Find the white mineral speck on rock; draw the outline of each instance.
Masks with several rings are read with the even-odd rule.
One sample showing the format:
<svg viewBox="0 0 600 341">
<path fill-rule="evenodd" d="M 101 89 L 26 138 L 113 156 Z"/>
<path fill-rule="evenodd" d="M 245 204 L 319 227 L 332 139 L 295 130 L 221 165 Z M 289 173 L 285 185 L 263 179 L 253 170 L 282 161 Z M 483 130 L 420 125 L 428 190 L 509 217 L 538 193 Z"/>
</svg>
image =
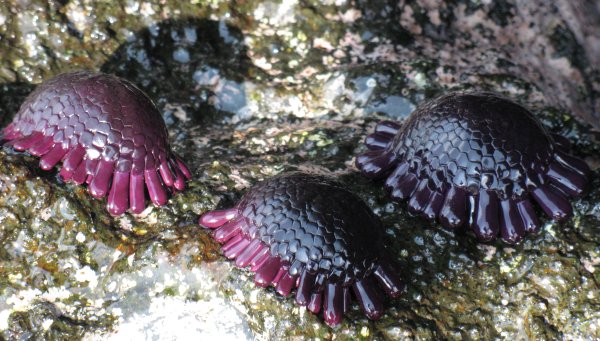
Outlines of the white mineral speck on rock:
<svg viewBox="0 0 600 341">
<path fill-rule="evenodd" d="M 342 74 L 336 75 L 326 82 L 323 88 L 323 101 L 330 106 L 334 107 L 334 100 L 340 97 L 344 93 L 345 89 L 345 85 L 346 77 Z"/>
<path fill-rule="evenodd" d="M 2 331 L 8 329 L 9 325 L 8 324 L 8 320 L 11 313 L 11 311 L 9 310 L 2 310 L 4 311 L 0 311 L 0 331 Z"/>
<path fill-rule="evenodd" d="M 75 237 L 78 242 L 83 243 L 86 239 L 85 235 L 81 232 L 78 232 L 76 236 L 77 237 Z"/>
<path fill-rule="evenodd" d="M 70 205 L 70 202 L 65 198 L 61 198 L 58 202 L 58 210 L 60 214 L 64 219 L 69 220 L 74 220 L 78 218 Z M 85 236 L 84 239 L 85 241 Z"/>
<path fill-rule="evenodd" d="M 323 49 L 327 51 L 332 51 L 334 48 L 334 46 L 328 41 L 327 40 L 320 37 L 315 37 L 313 40 L 313 47 L 315 48 L 319 48 Z"/>
<path fill-rule="evenodd" d="M 179 105 L 175 105 L 168 103 L 165 106 L 165 110 L 170 111 L 172 111 L 174 116 L 181 121 L 186 122 L 190 121 L 191 119 L 187 112 L 183 107 Z"/>
<path fill-rule="evenodd" d="M 79 269 L 75 272 L 75 280 L 82 283 L 87 282 L 89 287 L 92 289 L 96 287 L 98 282 L 98 279 L 94 270 L 93 270 L 88 266 L 84 266 L 83 268 Z"/>
<path fill-rule="evenodd" d="M 49 302 L 54 302 L 62 300 L 69 298 L 71 294 L 69 290 L 68 290 L 63 286 L 59 287 L 52 287 L 48 288 L 48 291 L 43 294 L 43 299 Z"/>
<path fill-rule="evenodd" d="M 485 253 L 483 260 L 487 262 L 487 261 L 491 261 L 496 252 L 496 247 L 489 245 L 480 244 L 479 246 L 478 244 L 478 248 L 482 249 Z"/>
<path fill-rule="evenodd" d="M 131 231 L 133 226 L 131 221 L 128 216 L 124 216 L 119 219 L 119 227 L 124 230 L 129 231 Z"/>
<path fill-rule="evenodd" d="M 116 332 L 111 335 L 87 335 L 87 339 L 96 340 L 215 340 L 253 340 L 252 333 L 240 312 L 235 309 L 221 298 L 213 298 L 207 301 L 189 302 L 182 298 L 168 297 L 153 299 L 147 311 L 135 314 L 124 319 L 123 323 L 116 327 Z"/>
<path fill-rule="evenodd" d="M 173 59 L 183 64 L 188 63 L 190 60 L 190 55 L 188 51 L 186 49 L 182 48 L 177 48 L 173 53 Z"/>
<path fill-rule="evenodd" d="M 269 63 L 265 57 L 260 57 L 262 58 L 257 58 L 253 60 L 253 61 L 255 65 L 256 66 L 266 71 L 270 70 L 272 69 L 272 65 Z"/>
<path fill-rule="evenodd" d="M 415 75 L 413 80 L 416 85 L 421 88 L 425 87 L 427 84 L 427 78 L 425 74 L 420 72 Z"/>
<path fill-rule="evenodd" d="M 122 293 L 123 292 L 132 288 L 136 287 L 137 283 L 138 285 L 137 281 L 133 279 L 126 278 L 122 280 L 121 280 L 119 284 L 119 289 Z"/>
<path fill-rule="evenodd" d="M 127 262 L 129 266 L 133 266 L 133 264 L 135 256 L 134 254 L 131 255 L 127 257 Z"/>
<path fill-rule="evenodd" d="M 294 23 L 296 21 L 295 10 L 297 4 L 297 0 L 284 0 L 279 4 L 272 2 L 263 2 L 258 5 L 254 12 L 254 18 L 258 21 L 268 21 L 269 24 L 273 26 L 282 26 L 286 24 Z"/>
<path fill-rule="evenodd" d="M 140 4 L 136 1 L 128 0 L 130 1 L 126 1 L 126 5 L 124 9 L 126 14 L 133 14 L 138 13 L 140 8 Z"/>
<path fill-rule="evenodd" d="M 123 315 L 122 310 L 121 308 L 113 308 L 111 309 L 111 313 L 113 316 L 117 316 L 119 317 Z"/>
<path fill-rule="evenodd" d="M 8 298 L 5 302 L 9 305 L 12 305 L 12 309 L 15 311 L 25 311 L 29 309 L 31 304 L 35 299 L 41 295 L 41 291 L 38 289 L 30 289 L 28 290 L 22 290 Z"/>
<path fill-rule="evenodd" d="M 75 27 L 78 31 L 82 32 L 92 24 L 94 18 L 82 7 L 76 2 L 69 2 L 71 3 L 65 7 L 67 7 L 66 12 L 66 16 Z"/>
<path fill-rule="evenodd" d="M 49 319 L 45 319 L 42 323 L 42 327 L 45 331 L 49 330 L 52 325 L 54 321 L 55 320 Z"/>
<path fill-rule="evenodd" d="M 150 3 L 142 3 L 140 11 L 140 14 L 146 17 L 155 14 L 155 12 Z"/>
<path fill-rule="evenodd" d="M 22 279 L 22 275 L 21 273 L 11 274 L 13 273 L 9 274 L 8 273 L 8 278 L 9 282 L 14 283 L 21 280 Z"/>
<path fill-rule="evenodd" d="M 500 266 L 500 272 L 503 273 L 507 273 L 511 272 L 511 267 L 507 264 L 504 262 L 502 262 Z"/>
<path fill-rule="evenodd" d="M 581 258 L 580 260 L 583 265 L 585 269 L 591 273 L 594 273 L 598 265 L 600 265 L 600 257 L 591 257 L 590 259 L 586 258 Z"/>
<path fill-rule="evenodd" d="M 48 208 L 44 208 L 40 213 L 41 213 L 40 216 L 42 219 L 46 221 L 52 217 L 52 211 L 50 207 L 46 207 Z"/>
</svg>

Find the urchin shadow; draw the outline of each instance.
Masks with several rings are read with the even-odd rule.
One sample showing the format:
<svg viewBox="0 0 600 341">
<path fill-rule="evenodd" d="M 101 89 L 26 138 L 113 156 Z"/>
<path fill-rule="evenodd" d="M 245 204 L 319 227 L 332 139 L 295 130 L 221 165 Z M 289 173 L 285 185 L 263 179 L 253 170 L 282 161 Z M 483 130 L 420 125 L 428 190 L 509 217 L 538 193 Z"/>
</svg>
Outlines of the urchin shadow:
<svg viewBox="0 0 600 341">
<path fill-rule="evenodd" d="M 196 123 L 235 112 L 246 105 L 245 93 L 243 81 L 256 71 L 247 55 L 247 49 L 243 43 L 243 34 L 239 29 L 222 21 L 193 18 L 169 19 L 136 32 L 131 40 L 122 44 L 102 66 L 101 71 L 114 74 L 129 80 L 141 88 L 162 108 L 167 104 L 175 104 L 182 107 L 185 112 L 192 115 L 191 119 Z"/>
<path fill-rule="evenodd" d="M 14 82 L 12 83 L 8 83 L 0 84 L 0 128 L 8 125 L 21 106 L 21 104 L 29 94 L 36 87 L 33 84 L 21 82 Z"/>
</svg>

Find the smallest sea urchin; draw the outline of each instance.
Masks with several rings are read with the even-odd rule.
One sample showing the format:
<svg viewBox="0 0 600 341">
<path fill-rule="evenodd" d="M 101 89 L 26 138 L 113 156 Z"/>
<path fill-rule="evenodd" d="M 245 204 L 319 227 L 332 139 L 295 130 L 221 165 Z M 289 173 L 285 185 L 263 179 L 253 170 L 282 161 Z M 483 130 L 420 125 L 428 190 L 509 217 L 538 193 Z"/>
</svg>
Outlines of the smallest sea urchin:
<svg viewBox="0 0 600 341">
<path fill-rule="evenodd" d="M 455 229 L 469 227 L 480 240 L 491 240 L 499 236 L 506 242 L 517 243 L 529 232 L 536 232 L 540 226 L 532 204 L 536 203 L 550 217 L 557 220 L 567 219 L 573 213 L 569 198 L 579 197 L 584 193 L 588 180 L 589 169 L 585 162 L 569 155 L 569 141 L 560 135 L 551 135 L 531 113 L 520 105 L 492 93 L 451 93 L 426 103 L 411 114 L 403 124 L 388 121 L 380 123 L 366 141 L 367 151 L 357 157 L 356 164 L 363 174 L 372 178 L 386 178 L 385 185 L 394 200 L 408 200 L 409 210 L 432 220 L 437 220 L 446 228 Z"/>
<path fill-rule="evenodd" d="M 142 91 L 126 80 L 107 74 L 82 71 L 59 75 L 44 82 L 29 95 L 12 121 L 0 134 L 0 143 L 6 143 L 18 151 L 26 151 L 40 158 L 39 164 L 42 169 L 49 170 L 62 161 L 62 166 L 59 174 L 64 180 L 80 184 L 87 183 L 90 194 L 96 198 L 108 197 L 107 210 L 114 215 L 123 214 L 129 207 L 133 213 L 139 213 L 145 209 L 146 191 L 153 203 L 160 206 L 167 202 L 168 191 L 178 191 L 184 189 L 186 181 L 191 175 L 187 167 L 170 149 L 166 127 L 160 114 L 153 103 Z"/>
<path fill-rule="evenodd" d="M 383 313 L 381 289 L 394 298 L 403 291 L 404 286 L 385 259 L 382 245 L 383 229 L 379 220 L 363 201 L 336 182 L 326 177 L 301 173 L 292 173 L 270 179 L 250 189 L 233 209 L 209 212 L 200 217 L 200 224 L 209 228 L 215 228 L 214 237 L 219 243 L 225 243 L 222 249 L 226 258 L 235 259 L 235 264 L 241 268 L 249 266 L 251 271 L 255 272 L 255 284 L 265 287 L 272 285 L 279 294 L 286 296 L 296 287 L 296 302 L 316 314 L 322 310 L 325 322 L 331 326 L 340 324 L 344 313 L 350 308 L 352 291 L 365 314 L 372 319 L 378 319 Z"/>
</svg>

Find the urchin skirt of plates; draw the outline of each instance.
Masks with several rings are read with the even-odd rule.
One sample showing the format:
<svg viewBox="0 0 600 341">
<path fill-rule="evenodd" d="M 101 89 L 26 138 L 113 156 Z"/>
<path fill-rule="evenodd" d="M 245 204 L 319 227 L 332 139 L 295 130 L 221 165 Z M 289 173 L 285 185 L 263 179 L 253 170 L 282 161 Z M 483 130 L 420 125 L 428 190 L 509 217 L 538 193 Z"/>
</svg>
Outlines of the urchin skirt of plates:
<svg viewBox="0 0 600 341">
<path fill-rule="evenodd" d="M 58 75 L 42 83 L 28 96 L 13 120 L 0 134 L 0 143 L 8 145 L 18 151 L 24 151 L 40 158 L 39 165 L 43 170 L 50 170 L 62 161 L 59 174 L 62 179 L 81 185 L 86 182 L 90 194 L 97 199 L 108 195 L 107 208 L 112 215 L 121 215 L 128 209 L 137 214 L 146 208 L 146 192 L 154 204 L 160 206 L 166 204 L 170 192 L 184 190 L 186 180 L 192 176 L 185 164 L 170 149 L 166 127 L 161 115 L 151 100 L 139 89 L 130 82 L 112 75 L 83 71 Z"/>
<path fill-rule="evenodd" d="M 528 233 L 539 231 L 540 225 L 532 203 L 537 204 L 551 219 L 564 220 L 573 214 L 569 199 L 581 196 L 586 189 L 590 170 L 585 162 L 569 154 L 570 142 L 560 135 L 549 134 L 531 112 L 516 103 L 492 93 L 459 93 L 445 95 L 426 103 L 411 114 L 404 123 L 382 121 L 366 139 L 367 151 L 356 158 L 357 167 L 367 176 L 373 178 L 386 178 L 385 186 L 395 201 L 408 200 L 408 210 L 432 220 L 438 220 L 444 227 L 452 229 L 470 228 L 479 240 L 486 241 L 500 237 L 509 244 L 519 242 Z"/>
<path fill-rule="evenodd" d="M 322 310 L 325 322 L 331 326 L 340 325 L 344 314 L 351 308 L 352 294 L 356 297 L 363 312 L 371 319 L 380 318 L 384 311 L 382 292 L 395 298 L 404 290 L 404 286 L 384 254 L 382 240 L 384 231 L 379 219 L 362 200 L 336 182 L 325 176 L 293 172 L 264 181 L 248 191 L 234 208 L 208 212 L 201 216 L 200 225 L 215 229 L 213 236 L 219 242 L 224 244 L 222 251 L 227 258 L 235 260 L 235 265 L 241 268 L 249 267 L 255 274 L 254 281 L 259 286 L 266 287 L 273 284 L 277 293 L 287 297 L 296 288 L 295 301 L 317 315 Z"/>
</svg>

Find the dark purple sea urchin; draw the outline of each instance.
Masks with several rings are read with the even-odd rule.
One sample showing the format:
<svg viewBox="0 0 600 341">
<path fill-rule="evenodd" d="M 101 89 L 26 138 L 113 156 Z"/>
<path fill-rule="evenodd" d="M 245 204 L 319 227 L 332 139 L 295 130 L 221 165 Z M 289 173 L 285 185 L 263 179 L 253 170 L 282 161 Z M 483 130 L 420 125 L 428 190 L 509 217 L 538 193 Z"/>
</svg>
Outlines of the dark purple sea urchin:
<svg viewBox="0 0 600 341">
<path fill-rule="evenodd" d="M 362 200 L 328 177 L 299 173 L 291 173 L 264 181 L 247 192 L 240 202 L 232 209 L 208 212 L 201 216 L 200 224 L 209 228 L 215 228 L 214 237 L 219 243 L 225 243 L 222 249 L 226 258 L 235 259 L 236 266 L 243 268 L 249 266 L 251 271 L 255 272 L 255 284 L 266 287 L 272 284 L 279 294 L 286 296 L 296 287 L 296 302 L 314 313 L 319 313 L 322 307 L 325 322 L 331 326 L 339 325 L 351 302 L 352 290 L 366 316 L 375 320 L 383 314 L 381 288 L 391 297 L 397 297 L 403 290 L 404 286 L 385 259 L 382 248 L 383 228 L 379 219 Z"/>
<path fill-rule="evenodd" d="M 62 160 L 60 175 L 65 181 L 72 181 L 78 184 L 87 183 L 90 194 L 96 198 L 108 197 L 107 210 L 114 215 L 120 215 L 130 208 L 133 213 L 140 213 L 145 207 L 146 189 L 152 202 L 161 206 L 167 202 L 168 190 L 175 191 L 182 190 L 191 175 L 187 167 L 170 149 L 166 127 L 160 114 L 150 99 L 140 90 L 128 81 L 106 74 L 81 71 L 58 75 L 42 83 L 29 95 L 12 121 L 0 134 L 0 143 L 5 143 L 20 151 L 27 151 L 32 155 L 40 157 L 40 168 L 50 170 Z"/>
<path fill-rule="evenodd" d="M 445 227 L 452 229 L 469 226 L 480 240 L 491 240 L 500 235 L 506 242 L 515 243 L 521 240 L 527 232 L 536 232 L 540 226 L 532 205 L 532 198 L 550 218 L 562 221 L 573 214 L 568 198 L 581 196 L 587 186 L 589 169 L 585 162 L 567 154 L 570 142 L 562 136 L 548 134 L 539 121 L 527 110 L 520 105 L 491 93 L 453 93 L 430 101 L 413 112 L 403 124 L 387 121 L 381 122 L 366 140 L 366 145 L 370 150 L 357 157 L 356 164 L 365 175 L 372 178 L 388 177 L 385 184 L 394 200 L 408 199 L 408 209 L 431 220 L 437 219 Z"/>
</svg>

